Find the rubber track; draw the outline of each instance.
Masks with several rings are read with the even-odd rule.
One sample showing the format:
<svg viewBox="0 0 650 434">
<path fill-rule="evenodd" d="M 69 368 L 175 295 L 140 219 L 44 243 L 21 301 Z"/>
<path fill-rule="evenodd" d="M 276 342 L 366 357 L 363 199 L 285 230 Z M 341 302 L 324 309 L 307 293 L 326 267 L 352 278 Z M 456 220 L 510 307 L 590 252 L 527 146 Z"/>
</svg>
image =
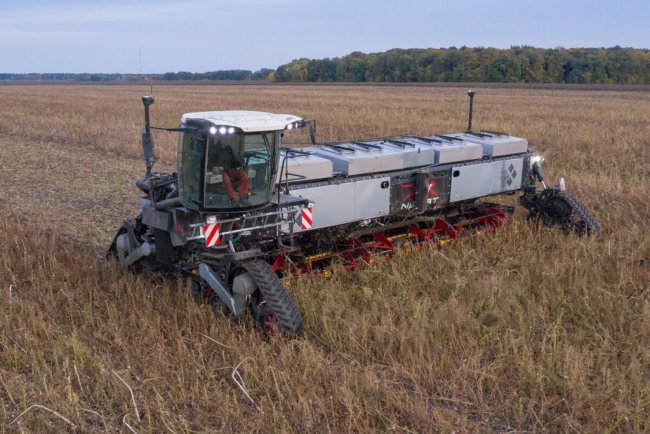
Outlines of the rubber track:
<svg viewBox="0 0 650 434">
<path fill-rule="evenodd" d="M 242 265 L 251 275 L 267 304 L 267 309 L 269 313 L 274 315 L 277 319 L 283 332 L 289 336 L 294 336 L 301 333 L 303 325 L 303 320 L 297 307 L 286 291 L 282 283 L 277 275 L 270 265 L 261 260 L 244 261 Z"/>
<path fill-rule="evenodd" d="M 563 192 L 559 192 L 559 196 L 563 198 L 571 207 L 575 214 L 577 214 L 582 220 L 585 226 L 582 231 L 579 225 L 580 222 L 574 222 L 574 227 L 579 236 L 598 236 L 600 233 L 600 227 L 591 213 L 580 203 L 576 197 L 568 193 L 561 191 Z"/>
</svg>

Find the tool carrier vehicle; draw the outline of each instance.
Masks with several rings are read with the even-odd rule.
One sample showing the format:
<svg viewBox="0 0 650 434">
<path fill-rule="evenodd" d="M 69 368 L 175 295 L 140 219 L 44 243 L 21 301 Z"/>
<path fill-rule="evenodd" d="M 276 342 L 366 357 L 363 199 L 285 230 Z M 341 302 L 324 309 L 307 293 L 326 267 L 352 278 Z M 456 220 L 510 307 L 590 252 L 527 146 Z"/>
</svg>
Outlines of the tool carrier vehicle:
<svg viewBox="0 0 650 434">
<path fill-rule="evenodd" d="M 303 322 L 299 310 L 286 292 L 280 277 L 296 273 L 323 273 L 335 264 L 350 269 L 378 255 L 386 255 L 403 242 L 441 242 L 483 229 L 499 227 L 513 208 L 477 199 L 500 195 L 520 194 L 519 202 L 545 224 L 583 235 L 599 233 L 598 224 L 577 200 L 560 188 L 547 188 L 541 173 L 541 157 L 530 151 L 527 140 L 497 131 L 472 131 L 472 107 L 474 92 L 470 91 L 469 125 L 466 131 L 454 134 L 408 135 L 331 143 L 316 143 L 316 122 L 291 115 L 246 111 L 214 111 L 183 114 L 179 127 L 165 130 L 179 133 L 177 160 L 174 173 L 153 172 L 154 144 L 148 115 L 154 97 L 144 97 L 145 127 L 142 138 L 147 174 L 135 183 L 142 193 L 140 214 L 124 221 L 109 249 L 109 255 L 133 270 L 172 270 L 190 279 L 193 290 L 239 319 L 250 311 L 259 328 L 295 336 L 301 331 Z M 283 136 L 291 130 L 308 126 L 312 146 L 288 148 L 282 146 Z"/>
</svg>

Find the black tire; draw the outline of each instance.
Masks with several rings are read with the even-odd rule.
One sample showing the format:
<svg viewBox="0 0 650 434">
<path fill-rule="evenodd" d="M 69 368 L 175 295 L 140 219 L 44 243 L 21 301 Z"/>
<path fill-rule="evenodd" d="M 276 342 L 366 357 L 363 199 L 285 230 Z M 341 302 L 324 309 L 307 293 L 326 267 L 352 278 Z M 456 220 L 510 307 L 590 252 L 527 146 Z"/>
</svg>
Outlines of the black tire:
<svg viewBox="0 0 650 434">
<path fill-rule="evenodd" d="M 252 297 L 252 310 L 256 327 L 270 335 L 281 334 L 290 337 L 295 337 L 301 333 L 303 326 L 303 320 L 297 307 L 288 294 L 278 276 L 269 264 L 261 260 L 250 260 L 240 264 L 251 275 L 257 287 Z"/>
<path fill-rule="evenodd" d="M 116 245 L 116 241 L 119 236 L 127 232 L 126 227 L 125 229 L 123 225 L 117 232 L 113 239 L 113 240 L 107 251 L 105 255 L 105 259 L 109 261 L 113 261 L 117 262 L 118 260 L 117 250 Z"/>
<path fill-rule="evenodd" d="M 119 262 L 117 251 L 116 242 L 119 236 L 128 232 L 129 230 L 126 225 L 129 224 L 132 226 L 136 239 L 140 243 L 144 242 L 143 236 L 147 231 L 148 227 L 142 223 L 142 217 L 140 213 L 132 220 L 128 220 L 117 232 L 106 254 L 105 258 L 109 261 L 114 261 Z M 165 269 L 156 261 L 155 256 L 147 256 L 149 257 L 144 257 L 135 263 L 128 266 L 128 269 L 135 274 L 140 274 L 148 278 L 154 277 Z"/>
<path fill-rule="evenodd" d="M 600 233 L 600 227 L 590 212 L 572 195 L 563 191 L 553 190 L 547 192 L 549 193 L 544 192 L 543 204 L 540 210 L 541 218 L 545 225 L 553 227 L 559 227 L 568 231 L 573 231 L 580 236 L 598 236 Z"/>
</svg>

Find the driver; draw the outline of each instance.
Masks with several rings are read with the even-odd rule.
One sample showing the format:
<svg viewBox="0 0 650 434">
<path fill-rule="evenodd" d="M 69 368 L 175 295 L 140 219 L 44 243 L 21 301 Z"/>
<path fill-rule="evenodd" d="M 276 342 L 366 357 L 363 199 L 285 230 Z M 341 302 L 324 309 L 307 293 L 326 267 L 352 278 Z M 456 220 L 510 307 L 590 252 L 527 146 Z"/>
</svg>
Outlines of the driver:
<svg viewBox="0 0 650 434">
<path fill-rule="evenodd" d="M 239 203 L 244 199 L 250 195 L 249 188 L 249 180 L 244 160 L 241 156 L 234 152 L 230 144 L 228 136 L 222 136 L 217 142 L 213 155 L 216 155 L 214 164 L 223 168 L 223 182 L 225 186 L 227 194 L 233 203 Z M 233 181 L 238 181 L 239 187 L 236 191 L 233 185 Z"/>
</svg>

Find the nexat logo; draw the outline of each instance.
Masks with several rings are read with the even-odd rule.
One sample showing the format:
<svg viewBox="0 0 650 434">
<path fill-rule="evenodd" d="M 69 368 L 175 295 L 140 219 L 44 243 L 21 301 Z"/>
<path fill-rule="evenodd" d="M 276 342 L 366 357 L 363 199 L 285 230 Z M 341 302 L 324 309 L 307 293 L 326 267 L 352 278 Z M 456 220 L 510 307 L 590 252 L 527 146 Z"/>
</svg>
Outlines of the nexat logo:
<svg viewBox="0 0 650 434">
<path fill-rule="evenodd" d="M 435 181 L 431 180 L 428 184 L 427 189 L 427 199 L 426 201 L 428 205 L 434 204 L 438 201 L 439 197 L 438 193 L 435 189 L 436 185 Z"/>
<path fill-rule="evenodd" d="M 399 208 L 403 210 L 408 210 L 416 207 L 412 202 L 415 198 L 417 192 L 416 183 L 414 182 L 407 182 L 399 184 L 402 191 L 402 204 Z M 432 205 L 438 202 L 439 196 L 438 192 L 435 189 L 437 183 L 433 180 L 429 180 L 427 186 L 427 196 L 426 201 L 427 205 Z"/>
</svg>

